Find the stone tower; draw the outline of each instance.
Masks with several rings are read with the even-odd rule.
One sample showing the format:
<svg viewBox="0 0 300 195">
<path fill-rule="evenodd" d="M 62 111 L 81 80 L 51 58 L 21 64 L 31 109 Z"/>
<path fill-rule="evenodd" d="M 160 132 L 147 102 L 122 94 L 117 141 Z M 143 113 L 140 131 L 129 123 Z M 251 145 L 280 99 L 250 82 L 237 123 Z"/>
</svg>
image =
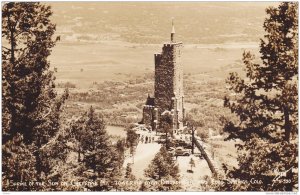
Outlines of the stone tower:
<svg viewBox="0 0 300 195">
<path fill-rule="evenodd" d="M 166 111 L 171 112 L 173 119 L 173 129 L 178 129 L 182 126 L 184 118 L 184 104 L 183 81 L 183 70 L 180 58 L 181 56 L 181 49 L 183 44 L 180 42 L 176 42 L 175 37 L 175 30 L 173 20 L 172 25 L 171 37 L 170 42 L 164 44 L 161 53 L 154 55 L 155 63 L 155 85 L 154 98 L 148 97 L 144 110 L 143 116 L 145 125 L 151 121 L 151 126 L 159 126 L 159 119 L 162 114 Z M 145 118 L 149 118 L 146 122 Z M 148 112 L 152 109 L 151 113 Z"/>
<path fill-rule="evenodd" d="M 173 127 L 177 129 L 181 126 L 184 114 L 183 101 L 183 73 L 181 61 L 181 53 L 182 43 L 175 40 L 175 32 L 174 23 L 172 22 L 171 40 L 170 43 L 164 43 L 161 54 L 155 54 L 155 90 L 154 94 L 155 100 L 155 107 L 158 108 L 160 114 L 166 110 L 172 111 L 174 124 L 173 123 Z"/>
</svg>

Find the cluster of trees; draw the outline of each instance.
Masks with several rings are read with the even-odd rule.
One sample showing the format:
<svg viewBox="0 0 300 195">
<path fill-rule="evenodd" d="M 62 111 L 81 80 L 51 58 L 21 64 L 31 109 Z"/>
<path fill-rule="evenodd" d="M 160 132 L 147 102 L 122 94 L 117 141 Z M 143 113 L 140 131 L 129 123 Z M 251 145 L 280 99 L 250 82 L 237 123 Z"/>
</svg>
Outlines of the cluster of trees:
<svg viewBox="0 0 300 195">
<path fill-rule="evenodd" d="M 120 140 L 115 145 L 111 143 L 105 129 L 103 117 L 97 115 L 92 107 L 91 109 L 77 120 L 71 122 L 70 128 L 63 128 L 61 122 L 61 115 L 64 103 L 68 97 L 68 90 L 61 96 L 56 96 L 54 72 L 50 71 L 48 57 L 57 40 L 52 40 L 55 32 L 55 26 L 49 19 L 52 14 L 50 7 L 37 3 L 14 3 L 5 3 L 2 8 L 2 36 L 5 42 L 2 48 L 3 70 L 2 78 L 3 88 L 2 100 L 3 110 L 3 125 L 2 132 L 3 136 L 2 149 L 3 160 L 2 169 L 3 191 L 29 191 L 36 190 L 41 191 L 86 189 L 99 191 L 117 189 L 114 182 L 122 177 L 121 169 L 124 162 L 125 140 Z M 66 142 L 73 138 L 77 144 L 78 162 L 75 173 L 71 179 L 75 179 L 86 182 L 90 181 L 102 185 L 88 185 L 75 188 L 59 185 L 61 182 L 67 182 L 61 167 L 66 161 L 69 150 Z M 127 142 L 132 152 L 136 146 L 137 135 L 132 131 L 128 130 L 128 137 Z M 129 166 L 124 178 L 134 179 Z M 58 185 L 52 185 L 47 181 L 56 182 Z"/>
<path fill-rule="evenodd" d="M 74 137 L 77 143 L 77 147 L 78 159 L 80 171 L 77 172 L 78 176 L 81 176 L 80 180 L 89 181 L 99 184 L 94 186 L 84 186 L 88 189 L 95 191 L 106 191 L 116 189 L 115 182 L 122 176 L 121 170 L 124 162 L 125 142 L 124 140 L 119 140 L 116 144 L 112 144 L 109 136 L 106 132 L 104 118 L 100 115 L 96 114 L 94 109 L 90 106 L 90 110 L 77 120 L 71 122 L 70 129 L 70 133 L 71 137 Z"/>
<path fill-rule="evenodd" d="M 89 186 L 82 186 L 90 190 L 109 190 L 115 187 L 113 181 L 120 177 L 120 171 L 124 162 L 125 140 L 120 140 L 115 144 L 111 144 L 105 129 L 103 118 L 98 116 L 92 108 L 78 120 L 71 122 L 70 128 L 66 128 L 61 118 L 64 104 L 69 95 L 67 90 L 59 97 L 56 92 L 54 72 L 49 70 L 50 65 L 48 57 L 59 38 L 53 38 L 56 27 L 50 20 L 52 14 L 51 7 L 35 2 L 30 3 L 12 2 L 3 4 L 2 11 L 2 37 L 4 41 L 2 48 L 2 81 L 3 85 L 2 102 L 2 171 L 3 191 L 31 191 L 74 190 L 67 186 L 59 185 L 65 181 L 63 168 L 70 151 L 67 143 L 73 136 L 78 144 L 78 165 L 76 174 L 78 181 L 94 181 L 100 183 L 99 179 L 106 179 L 103 185 Z"/>
<path fill-rule="evenodd" d="M 235 73 L 231 73 L 227 81 L 231 90 L 237 94 L 234 100 L 225 97 L 224 106 L 230 109 L 230 111 L 238 116 L 238 122 L 226 121 L 224 130 L 229 133 L 228 139 L 239 139 L 243 143 L 236 145 L 239 153 L 238 161 L 239 165 L 233 168 L 226 167 L 226 175 L 223 186 L 219 186 L 219 190 L 272 191 L 290 191 L 298 188 L 298 89 L 298 2 L 285 2 L 276 7 L 271 7 L 266 10 L 268 16 L 263 24 L 266 34 L 260 43 L 261 63 L 256 62 L 254 56 L 249 52 L 243 53 L 243 61 L 246 67 L 246 78 L 242 78 Z M 233 180 L 242 180 L 246 181 L 245 183 L 239 182 L 230 182 Z"/>
<path fill-rule="evenodd" d="M 162 146 L 159 152 L 157 153 L 147 169 L 145 171 L 145 176 L 150 179 L 148 183 L 143 183 L 140 188 L 141 191 L 176 191 L 181 189 L 180 181 L 179 176 L 179 170 L 178 165 L 174 162 L 172 154 L 168 152 L 166 147 Z M 155 182 L 150 182 L 153 181 Z"/>
<path fill-rule="evenodd" d="M 129 126 L 127 129 L 127 133 L 126 144 L 129 148 L 130 149 L 130 153 L 134 159 L 134 156 L 136 149 L 137 146 L 139 141 L 139 137 L 137 133 L 133 130 L 132 126 Z M 134 164 L 134 160 L 133 158 L 133 162 Z"/>
<path fill-rule="evenodd" d="M 2 160 L 2 172 L 3 190 L 37 190 L 36 184 L 32 186 L 26 185 L 14 185 L 15 182 L 21 182 L 25 181 L 40 182 L 50 180 L 59 181 L 61 174 L 54 171 L 57 164 L 55 161 L 64 159 L 65 153 L 63 150 L 58 154 L 54 152 L 53 147 L 59 148 L 64 147 L 63 137 L 59 132 L 60 126 L 60 115 L 64 102 L 68 97 L 67 91 L 61 96 L 56 95 L 53 72 L 49 70 L 49 62 L 47 59 L 56 42 L 53 38 L 55 30 L 55 25 L 51 22 L 49 18 L 52 14 L 50 7 L 39 3 L 29 3 L 11 2 L 3 4 L 2 9 L 2 37 L 3 41 L 2 50 Z M 49 186 L 44 186 L 37 188 L 40 190 L 49 190 Z"/>
</svg>

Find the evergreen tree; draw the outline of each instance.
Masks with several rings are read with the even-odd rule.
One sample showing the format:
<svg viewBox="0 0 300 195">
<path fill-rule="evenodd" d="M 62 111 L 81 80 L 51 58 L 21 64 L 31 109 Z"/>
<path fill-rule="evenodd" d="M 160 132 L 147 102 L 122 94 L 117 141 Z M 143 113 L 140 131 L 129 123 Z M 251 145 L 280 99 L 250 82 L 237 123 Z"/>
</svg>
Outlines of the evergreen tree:
<svg viewBox="0 0 300 195">
<path fill-rule="evenodd" d="M 54 79 L 53 72 L 48 70 L 50 65 L 47 58 L 51 53 L 51 48 L 54 47 L 56 41 L 52 40 L 55 30 L 55 25 L 49 20 L 52 13 L 50 6 L 43 5 L 36 2 L 9 2 L 2 5 L 2 37 L 3 41 L 2 50 L 2 81 L 3 85 L 2 100 L 3 129 L 2 127 L 3 160 L 13 156 L 17 156 L 21 155 L 23 150 L 26 154 L 36 157 L 34 161 L 23 162 L 26 160 L 22 158 L 18 161 L 11 161 L 10 167 L 19 166 L 16 164 L 28 164 L 35 163 L 36 177 L 32 177 L 30 181 L 44 181 L 50 179 L 48 176 L 53 167 L 43 151 L 43 149 L 48 148 L 48 142 L 56 138 L 60 125 L 59 119 L 63 103 L 68 96 L 67 92 L 61 97 L 57 97 L 54 87 Z M 16 176 L 27 170 L 21 170 L 26 166 L 21 166 L 13 172 L 4 166 L 3 169 L 3 174 L 15 179 L 25 178 Z M 14 144 L 16 140 L 22 140 L 17 143 L 19 147 L 15 147 L 21 151 L 14 150 L 10 152 L 4 152 L 5 148 L 15 148 Z M 17 190 L 13 185 L 6 190 Z M 21 181 L 13 180 L 13 182 L 23 182 Z M 29 189 L 35 190 L 34 186 Z M 43 190 L 42 187 L 37 190 Z"/>
<path fill-rule="evenodd" d="M 236 185 L 231 183 L 226 180 L 226 185 L 220 189 L 235 190 L 262 190 L 266 191 L 283 190 L 292 190 L 298 184 L 297 167 L 298 117 L 298 93 L 297 89 L 298 75 L 298 3 L 294 2 L 285 2 L 276 7 L 271 7 L 266 10 L 268 16 L 264 23 L 264 27 L 266 34 L 261 41 L 260 50 L 262 64 L 254 61 L 254 56 L 249 52 L 245 52 L 243 56 L 243 61 L 246 67 L 246 78 L 244 79 L 238 76 L 237 73 L 231 73 L 227 81 L 234 93 L 237 94 L 235 99 L 225 98 L 224 105 L 239 117 L 239 123 L 235 123 L 227 120 L 224 130 L 230 133 L 228 139 L 239 139 L 243 141 L 242 143 L 237 145 L 239 153 L 239 166 L 228 171 L 227 176 L 231 179 L 245 180 L 249 182 L 242 185 Z M 278 172 L 284 173 L 278 177 Z M 255 179 L 259 184 L 253 184 Z"/>
<path fill-rule="evenodd" d="M 174 135 L 173 134 L 173 119 L 171 115 L 169 114 L 171 113 L 164 113 L 161 117 L 161 126 L 162 130 L 165 134 L 166 138 L 165 142 L 165 146 L 168 148 L 169 147 L 168 144 L 168 134 Z"/>
<path fill-rule="evenodd" d="M 3 5 L 2 10 L 2 37 L 4 41 L 2 48 L 2 57 L 3 69 L 2 80 L 4 88 L 3 93 L 3 115 L 5 115 L 3 134 L 3 140 L 4 142 L 18 132 L 22 133 L 25 142 L 30 143 L 35 140 L 35 135 L 40 133 L 35 127 L 42 124 L 46 120 L 50 118 L 50 114 L 57 105 L 52 100 L 57 96 L 54 90 L 54 81 L 53 72 L 49 71 L 49 62 L 47 59 L 51 52 L 51 48 L 55 46 L 55 41 L 51 39 L 55 31 L 55 25 L 49 20 L 52 13 L 50 6 L 43 5 L 39 3 L 10 2 Z M 44 138 L 51 137 L 55 134 L 55 124 L 49 124 L 53 129 L 43 132 Z M 53 123 L 57 122 L 54 119 Z"/>
<path fill-rule="evenodd" d="M 178 167 L 172 159 L 172 155 L 169 153 L 165 147 L 161 147 L 160 151 L 157 153 L 149 166 L 145 171 L 145 176 L 151 179 L 151 180 L 158 181 L 157 185 L 152 185 L 148 186 L 145 184 L 143 184 L 143 189 L 149 191 L 175 191 L 180 189 L 179 178 L 179 169 Z M 163 182 L 165 181 L 170 181 L 168 182 Z"/>
<path fill-rule="evenodd" d="M 37 173 L 35 167 L 35 158 L 32 154 L 33 146 L 29 146 L 24 144 L 23 140 L 23 136 L 18 133 L 10 140 L 5 143 L 2 147 L 2 191 L 28 191 L 37 189 L 36 186 L 29 186 L 29 181 L 35 182 L 37 177 Z M 27 185 L 13 185 L 18 183 L 16 182 L 25 182 Z"/>
<path fill-rule="evenodd" d="M 148 191 L 148 189 L 145 183 L 146 182 L 143 182 L 140 187 L 139 190 L 140 191 L 144 192 L 147 191 Z"/>
<path fill-rule="evenodd" d="M 138 140 L 139 138 L 136 132 L 130 127 L 127 130 L 127 136 L 126 140 L 128 147 L 129 145 L 130 150 L 130 154 L 134 156 L 135 151 L 138 144 Z"/>
<path fill-rule="evenodd" d="M 128 162 L 126 169 L 125 178 L 131 180 L 135 180 L 135 177 L 132 173 L 131 163 L 130 165 Z"/>
<path fill-rule="evenodd" d="M 84 175 L 87 179 L 91 181 L 96 182 L 101 185 L 91 186 L 87 186 L 90 190 L 97 191 L 105 191 L 110 190 L 115 187 L 113 183 L 117 180 L 120 175 L 119 165 L 119 161 L 120 161 L 118 152 L 114 148 L 109 139 L 110 139 L 105 129 L 105 123 L 102 115 L 98 116 L 95 112 L 92 106 L 89 111 L 83 118 L 84 122 L 83 127 L 85 133 L 81 139 L 82 152 L 84 156 L 83 160 L 84 164 L 83 167 Z"/>
<path fill-rule="evenodd" d="M 74 142 L 78 143 L 77 144 L 78 162 L 80 162 L 82 158 L 82 147 L 81 143 L 83 138 L 85 134 L 85 122 L 86 118 L 82 117 L 79 118 L 79 119 L 71 121 L 70 126 L 69 133 L 71 137 L 69 138 L 75 138 Z"/>
<path fill-rule="evenodd" d="M 44 186 L 44 188 L 40 188 L 39 191 L 60 191 L 64 190 L 66 186 L 62 186 L 61 183 L 66 181 L 62 179 L 65 173 L 62 169 L 63 168 L 61 167 L 66 165 L 66 159 L 69 152 L 69 151 L 66 144 L 67 143 L 66 138 L 61 131 L 64 131 L 62 129 L 59 133 L 46 144 L 41 147 L 37 152 L 39 152 L 40 161 L 41 161 L 39 165 L 42 175 L 40 178 L 41 180 L 46 182 L 47 185 Z M 59 183 L 56 185 L 49 185 L 49 181 Z"/>
<path fill-rule="evenodd" d="M 129 162 L 126 167 L 126 170 L 124 178 L 125 183 L 121 186 L 120 186 L 122 191 L 138 191 L 138 186 L 136 181 L 136 177 L 132 174 L 132 170 L 131 165 Z"/>
<path fill-rule="evenodd" d="M 118 155 L 118 160 L 119 158 L 118 165 L 119 169 L 121 169 L 124 163 L 125 157 L 125 141 L 123 140 L 118 140 L 116 144 L 115 145 L 115 149 Z"/>
</svg>

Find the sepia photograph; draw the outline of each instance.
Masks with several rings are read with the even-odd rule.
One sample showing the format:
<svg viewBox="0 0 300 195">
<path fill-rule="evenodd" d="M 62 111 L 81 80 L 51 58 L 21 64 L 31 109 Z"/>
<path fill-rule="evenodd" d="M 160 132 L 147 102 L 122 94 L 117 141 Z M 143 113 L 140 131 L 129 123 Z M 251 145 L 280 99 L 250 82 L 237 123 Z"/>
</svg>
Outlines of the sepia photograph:
<svg viewBox="0 0 300 195">
<path fill-rule="evenodd" d="M 102 1 L 51 1 L 33 2 L 2 2 L 2 39 L 1 43 L 2 93 L 2 115 L 1 190 L 6 193 L 30 191 L 41 192 L 90 192 L 171 192 L 298 192 L 298 141 L 298 23 L 298 1 L 283 2 L 261 1 L 252 2 L 204 1 L 187 2 L 181 1 L 150 2 L 142 1 L 122 2 Z"/>
</svg>

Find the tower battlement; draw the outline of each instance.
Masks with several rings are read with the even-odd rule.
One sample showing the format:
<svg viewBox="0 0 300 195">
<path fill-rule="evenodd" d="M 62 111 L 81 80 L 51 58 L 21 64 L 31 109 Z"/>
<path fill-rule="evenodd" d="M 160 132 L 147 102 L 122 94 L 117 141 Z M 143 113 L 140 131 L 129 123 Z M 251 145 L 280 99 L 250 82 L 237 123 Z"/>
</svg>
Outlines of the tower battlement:
<svg viewBox="0 0 300 195">
<path fill-rule="evenodd" d="M 173 43 L 165 43 L 164 42 L 163 47 L 167 48 L 171 48 L 175 46 L 181 46 L 184 44 L 181 42 L 177 42 Z"/>
</svg>

